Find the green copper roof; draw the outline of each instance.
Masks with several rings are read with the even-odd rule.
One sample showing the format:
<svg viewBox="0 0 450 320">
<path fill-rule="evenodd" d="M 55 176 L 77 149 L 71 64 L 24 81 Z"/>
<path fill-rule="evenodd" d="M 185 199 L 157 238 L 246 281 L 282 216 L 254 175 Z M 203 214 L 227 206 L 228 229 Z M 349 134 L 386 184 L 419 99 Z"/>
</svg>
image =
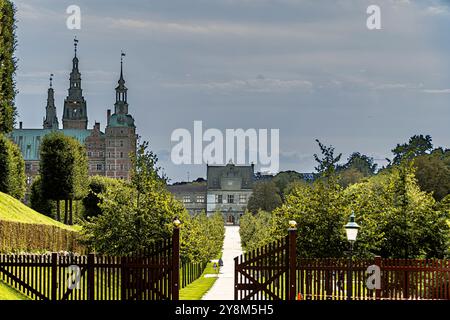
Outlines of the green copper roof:
<svg viewBox="0 0 450 320">
<path fill-rule="evenodd" d="M 87 130 L 73 129 L 61 129 L 57 130 L 45 129 L 15 129 L 11 134 L 11 139 L 17 144 L 21 150 L 23 156 L 25 161 L 34 160 L 39 160 L 39 151 L 40 145 L 44 136 L 53 131 L 58 131 L 63 133 L 68 136 L 75 138 L 84 145 L 87 137 L 91 135 L 92 129 Z"/>
<path fill-rule="evenodd" d="M 108 126 L 115 127 L 135 127 L 134 120 L 132 116 L 128 114 L 115 114 L 111 115 Z"/>
</svg>

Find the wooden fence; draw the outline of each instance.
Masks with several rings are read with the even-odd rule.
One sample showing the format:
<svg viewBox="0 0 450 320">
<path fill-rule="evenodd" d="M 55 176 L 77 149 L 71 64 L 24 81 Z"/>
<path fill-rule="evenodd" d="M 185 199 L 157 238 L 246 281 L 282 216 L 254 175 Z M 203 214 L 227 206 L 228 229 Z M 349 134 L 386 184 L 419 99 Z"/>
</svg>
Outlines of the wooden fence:
<svg viewBox="0 0 450 320">
<path fill-rule="evenodd" d="M 235 258 L 235 299 L 252 300 L 291 300 L 295 299 L 316 300 L 342 300 L 346 299 L 357 300 L 408 300 L 415 299 L 450 300 L 450 260 L 400 259 L 387 259 L 379 257 L 363 260 L 353 259 L 351 263 L 349 259 L 303 259 L 296 254 L 296 229 L 290 229 L 288 237 L 244 254 Z M 368 269 L 369 265 L 373 270 L 377 268 L 379 283 L 379 288 L 368 289 Z M 371 273 L 371 282 L 375 284 L 376 274 Z"/>
<path fill-rule="evenodd" d="M 179 300 L 179 280 L 180 274 L 179 251 L 179 229 L 174 229 L 173 238 L 156 243 L 146 250 L 129 256 L 120 257 L 98 256 L 91 254 L 86 256 L 72 255 L 61 255 L 54 253 L 47 255 L 0 255 L 0 277 L 8 284 L 34 299 L 43 300 Z"/>
<path fill-rule="evenodd" d="M 181 264 L 180 275 L 180 289 L 184 288 L 199 278 L 200 278 L 205 269 L 207 265 L 207 262 L 203 263 L 182 262 Z"/>
</svg>

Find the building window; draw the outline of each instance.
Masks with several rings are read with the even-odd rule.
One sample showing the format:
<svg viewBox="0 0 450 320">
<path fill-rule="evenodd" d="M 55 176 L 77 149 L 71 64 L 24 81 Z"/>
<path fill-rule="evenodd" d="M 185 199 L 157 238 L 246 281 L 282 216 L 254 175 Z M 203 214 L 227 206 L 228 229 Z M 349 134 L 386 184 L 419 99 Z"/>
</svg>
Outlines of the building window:
<svg viewBox="0 0 450 320">
<path fill-rule="evenodd" d="M 25 167 L 26 171 L 31 171 L 32 167 L 31 163 L 26 163 Z"/>
<path fill-rule="evenodd" d="M 108 152 L 108 158 L 111 158 L 111 154 L 112 153 Z"/>
<path fill-rule="evenodd" d="M 205 199 L 206 198 L 202 195 L 197 195 L 196 198 L 196 202 L 199 203 L 204 203 Z"/>
<path fill-rule="evenodd" d="M 217 195 L 217 203 L 221 203 L 219 204 L 223 203 L 223 197 L 220 193 L 220 195 Z"/>
<path fill-rule="evenodd" d="M 190 203 L 191 201 L 190 196 L 189 195 L 185 195 L 184 197 L 183 195 L 183 203 Z"/>
<path fill-rule="evenodd" d="M 123 158 L 123 152 L 120 152 L 120 158 Z"/>
<path fill-rule="evenodd" d="M 234 204 L 234 195 L 227 195 L 227 202 L 232 204 L 233 202 Z"/>
<path fill-rule="evenodd" d="M 90 150 L 88 153 L 88 157 L 92 157 L 92 152 Z"/>
<path fill-rule="evenodd" d="M 242 193 L 239 197 L 240 204 L 241 203 L 246 203 L 247 197 L 246 199 L 246 195 L 242 195 Z"/>
<path fill-rule="evenodd" d="M 103 169 L 102 164 L 97 164 L 97 171 L 101 171 Z"/>
<path fill-rule="evenodd" d="M 122 164 L 121 163 L 120 167 L 123 172 L 124 169 L 124 165 Z"/>
<path fill-rule="evenodd" d="M 124 147 L 122 146 L 124 145 L 122 139 L 120 142 L 120 147 Z"/>
</svg>

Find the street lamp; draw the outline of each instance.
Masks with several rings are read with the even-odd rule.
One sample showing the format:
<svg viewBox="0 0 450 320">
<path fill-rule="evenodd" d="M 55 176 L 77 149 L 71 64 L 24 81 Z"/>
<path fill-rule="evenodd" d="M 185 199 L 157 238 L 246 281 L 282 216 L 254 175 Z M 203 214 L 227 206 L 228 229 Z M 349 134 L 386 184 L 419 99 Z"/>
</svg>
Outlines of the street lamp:
<svg viewBox="0 0 450 320">
<path fill-rule="evenodd" d="M 350 247 L 349 264 L 347 282 L 348 280 L 347 287 L 347 299 L 351 301 L 352 289 L 352 267 L 353 247 L 354 243 L 356 240 L 360 226 L 355 222 L 355 216 L 354 212 L 351 213 L 349 221 L 344 227 L 346 231 L 347 239 L 350 243 Z"/>
</svg>

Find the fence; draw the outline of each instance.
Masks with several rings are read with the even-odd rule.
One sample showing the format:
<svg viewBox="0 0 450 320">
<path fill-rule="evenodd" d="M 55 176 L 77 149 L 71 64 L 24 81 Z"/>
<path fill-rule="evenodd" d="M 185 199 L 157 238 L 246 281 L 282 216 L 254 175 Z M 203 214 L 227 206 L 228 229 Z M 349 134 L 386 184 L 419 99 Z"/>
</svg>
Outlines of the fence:
<svg viewBox="0 0 450 320">
<path fill-rule="evenodd" d="M 351 265 L 349 259 L 304 259 L 296 255 L 296 229 L 290 229 L 288 236 L 280 240 L 235 258 L 235 299 L 247 300 L 251 299 L 260 300 L 291 300 L 295 299 L 318 300 L 370 300 L 381 299 L 392 300 L 427 299 L 450 300 L 450 260 L 400 259 L 387 259 L 379 257 L 363 260 L 353 260 Z M 379 270 L 379 288 L 370 289 L 367 285 L 368 279 L 368 266 Z"/>
<path fill-rule="evenodd" d="M 0 277 L 8 284 L 34 299 L 45 300 L 179 300 L 179 275 L 180 271 L 179 256 L 179 229 L 174 229 L 173 238 L 156 243 L 148 249 L 130 256 L 119 257 L 99 256 L 92 254 L 85 256 L 52 254 L 48 255 L 0 255 Z"/>
<path fill-rule="evenodd" d="M 180 289 L 184 288 L 199 278 L 200 278 L 207 265 L 207 262 L 203 263 L 182 262 L 180 272 Z"/>
</svg>

